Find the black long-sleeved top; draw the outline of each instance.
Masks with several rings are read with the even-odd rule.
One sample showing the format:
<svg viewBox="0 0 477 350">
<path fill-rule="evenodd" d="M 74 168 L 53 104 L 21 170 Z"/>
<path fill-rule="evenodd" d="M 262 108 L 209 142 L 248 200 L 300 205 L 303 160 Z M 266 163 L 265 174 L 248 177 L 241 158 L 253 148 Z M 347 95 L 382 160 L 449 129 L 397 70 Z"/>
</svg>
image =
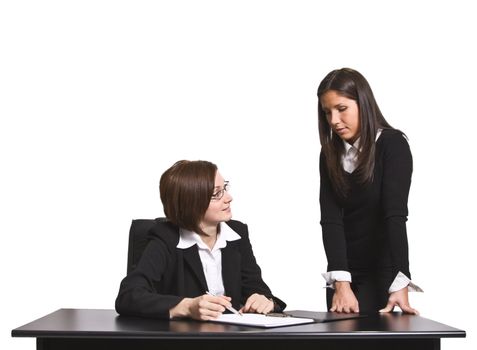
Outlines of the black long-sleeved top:
<svg viewBox="0 0 477 350">
<path fill-rule="evenodd" d="M 350 186 L 350 190 L 346 198 L 339 197 L 332 188 L 323 151 L 320 156 L 320 174 L 321 178 L 320 193 L 321 219 L 324 246 L 328 262 L 328 271 L 342 270 L 351 272 L 358 269 L 392 268 L 394 276 L 400 271 L 410 278 L 406 224 L 408 212 L 407 204 L 412 172 L 412 157 L 408 143 L 401 131 L 385 128 L 376 143 L 374 178 L 371 184 L 363 185 L 358 183 L 356 173 L 346 174 Z"/>
</svg>

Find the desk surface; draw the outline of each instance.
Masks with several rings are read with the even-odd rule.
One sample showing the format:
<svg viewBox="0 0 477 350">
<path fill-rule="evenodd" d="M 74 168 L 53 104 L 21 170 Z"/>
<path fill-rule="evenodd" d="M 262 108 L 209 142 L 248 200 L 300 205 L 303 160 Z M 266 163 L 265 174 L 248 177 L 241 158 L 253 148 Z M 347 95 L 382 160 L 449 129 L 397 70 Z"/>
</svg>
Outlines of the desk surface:
<svg viewBox="0 0 477 350">
<path fill-rule="evenodd" d="M 422 317 L 397 313 L 370 316 L 362 318 L 325 323 L 318 323 L 269 329 L 187 320 L 170 321 L 120 316 L 113 310 L 83 309 L 60 309 L 46 316 L 11 331 L 13 337 L 59 338 L 63 337 L 88 338 L 94 337 L 103 338 L 137 338 L 188 339 L 203 338 L 241 339 L 294 338 L 320 339 L 347 338 L 380 338 L 384 337 L 401 338 L 435 338 L 466 337 L 466 332 Z"/>
</svg>

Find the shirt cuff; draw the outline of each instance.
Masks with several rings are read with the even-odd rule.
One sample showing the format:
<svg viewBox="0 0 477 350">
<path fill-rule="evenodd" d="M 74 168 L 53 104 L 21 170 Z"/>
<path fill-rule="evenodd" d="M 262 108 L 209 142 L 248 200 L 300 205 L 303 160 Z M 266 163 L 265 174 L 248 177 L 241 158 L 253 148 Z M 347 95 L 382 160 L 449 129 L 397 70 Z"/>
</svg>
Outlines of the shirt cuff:
<svg viewBox="0 0 477 350">
<path fill-rule="evenodd" d="M 350 272 L 346 271 L 341 271 L 337 270 L 339 271 L 332 271 L 324 273 L 322 273 L 322 275 L 326 282 L 327 286 L 325 287 L 334 289 L 334 282 L 339 281 L 345 281 L 350 282 L 352 281 Z"/>
<path fill-rule="evenodd" d="M 390 293 L 395 292 L 404 288 L 407 287 L 409 292 L 423 292 L 423 291 L 420 287 L 415 284 L 405 275 L 401 272 L 399 272 L 395 278 L 388 291 Z"/>
</svg>

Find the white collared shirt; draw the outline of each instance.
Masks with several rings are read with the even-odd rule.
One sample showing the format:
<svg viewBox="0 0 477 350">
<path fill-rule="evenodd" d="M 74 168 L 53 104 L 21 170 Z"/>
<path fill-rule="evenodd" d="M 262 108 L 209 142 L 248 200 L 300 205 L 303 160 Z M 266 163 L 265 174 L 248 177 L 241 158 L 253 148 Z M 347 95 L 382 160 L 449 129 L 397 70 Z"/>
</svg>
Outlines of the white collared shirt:
<svg viewBox="0 0 477 350">
<path fill-rule="evenodd" d="M 211 249 L 204 243 L 200 235 L 194 232 L 182 228 L 179 230 L 180 236 L 177 248 L 186 249 L 194 245 L 197 245 L 199 255 L 202 265 L 208 289 L 209 292 L 215 295 L 224 295 L 225 291 L 222 276 L 221 249 L 227 246 L 227 241 L 234 241 L 242 238 L 237 233 L 224 223 L 220 223 L 220 230 L 213 248 Z"/>
<path fill-rule="evenodd" d="M 342 164 L 343 168 L 347 173 L 351 173 L 356 169 L 358 160 L 358 155 L 360 147 L 360 139 L 358 138 L 352 145 L 343 140 L 345 151 L 342 157 Z M 409 291 L 422 292 L 423 290 L 412 282 L 408 277 L 401 272 L 399 272 L 395 278 L 388 291 L 390 293 L 397 291 L 407 286 Z M 323 278 L 326 279 L 327 287 L 334 288 L 334 281 L 343 281 L 352 282 L 351 275 L 348 271 L 330 271 L 326 273 L 322 273 Z M 378 129 L 375 140 L 376 142 L 379 138 L 383 129 Z"/>
<path fill-rule="evenodd" d="M 360 137 L 352 145 L 347 142 L 343 140 L 345 151 L 342 157 L 342 165 L 344 170 L 348 173 L 352 173 L 356 169 L 358 160 L 358 155 L 360 147 Z M 378 128 L 375 140 L 376 142 L 380 136 L 383 130 Z"/>
</svg>

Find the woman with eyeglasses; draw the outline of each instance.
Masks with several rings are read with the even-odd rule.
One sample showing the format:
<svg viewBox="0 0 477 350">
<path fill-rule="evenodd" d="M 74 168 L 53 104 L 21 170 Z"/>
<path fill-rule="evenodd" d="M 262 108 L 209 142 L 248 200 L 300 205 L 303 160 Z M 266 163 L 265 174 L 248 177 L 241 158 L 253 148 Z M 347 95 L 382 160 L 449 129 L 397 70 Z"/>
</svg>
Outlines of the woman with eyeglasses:
<svg viewBox="0 0 477 350">
<path fill-rule="evenodd" d="M 318 86 L 318 114 L 321 148 L 320 161 L 320 201 L 323 242 L 328 262 L 328 272 L 323 275 L 328 283 L 327 302 L 330 311 L 341 312 L 390 312 L 396 305 L 406 313 L 419 314 L 409 304 L 408 291 L 421 291 L 412 281 L 409 268 L 406 224 L 408 212 L 407 204 L 412 172 L 412 158 L 407 139 L 402 132 L 391 127 L 381 113 L 368 82 L 359 72 L 348 68 L 331 71 Z"/>
<path fill-rule="evenodd" d="M 231 204 L 232 198 L 228 191 L 229 186 L 213 163 L 205 161 L 191 161 L 183 160 L 176 163 L 160 177 L 160 196 L 168 222 L 157 222 L 149 233 L 150 240 L 136 268 L 123 279 L 116 302 L 116 311 L 122 315 L 153 317 L 166 319 L 183 317 L 201 320 L 217 319 L 226 309 L 243 313 L 266 313 L 283 310 L 286 304 L 272 294 L 269 288 L 262 279 L 260 268 L 256 262 L 248 236 L 247 226 L 239 221 L 232 220 Z"/>
</svg>

